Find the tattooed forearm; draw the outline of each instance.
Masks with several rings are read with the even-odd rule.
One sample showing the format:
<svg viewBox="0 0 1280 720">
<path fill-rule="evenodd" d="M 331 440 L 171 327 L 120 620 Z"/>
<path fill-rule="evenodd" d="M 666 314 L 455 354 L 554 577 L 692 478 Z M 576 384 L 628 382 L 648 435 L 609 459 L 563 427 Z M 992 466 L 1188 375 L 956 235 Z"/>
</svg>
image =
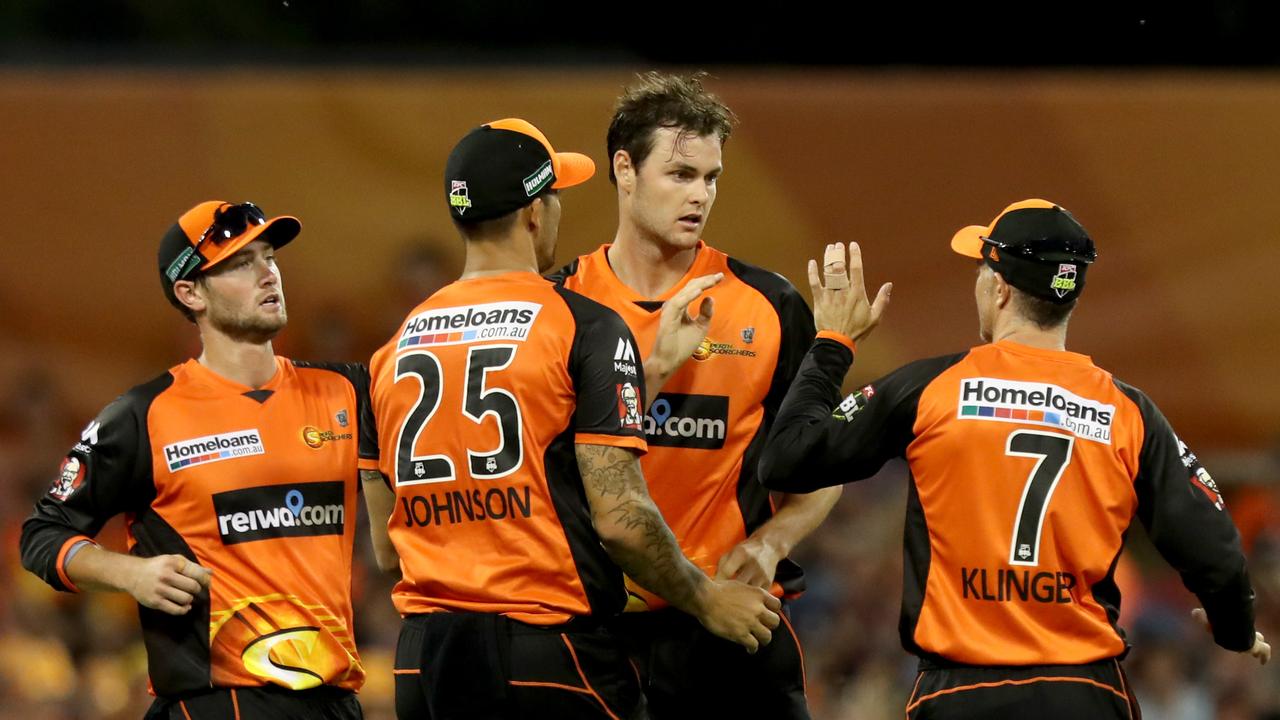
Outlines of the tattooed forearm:
<svg viewBox="0 0 1280 720">
<path fill-rule="evenodd" d="M 577 457 L 597 531 L 606 549 L 624 572 L 642 586 L 667 600 L 676 607 L 693 613 L 706 576 L 684 557 L 676 540 L 649 496 L 637 457 L 629 450 L 605 446 L 577 445 Z"/>
</svg>

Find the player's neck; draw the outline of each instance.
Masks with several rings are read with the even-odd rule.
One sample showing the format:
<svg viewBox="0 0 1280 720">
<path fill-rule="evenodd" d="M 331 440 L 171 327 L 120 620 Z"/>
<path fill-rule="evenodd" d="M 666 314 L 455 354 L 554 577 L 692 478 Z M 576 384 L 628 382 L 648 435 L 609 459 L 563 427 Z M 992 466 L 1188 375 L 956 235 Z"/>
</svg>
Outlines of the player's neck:
<svg viewBox="0 0 1280 720">
<path fill-rule="evenodd" d="M 254 343 L 235 339 L 215 330 L 209 330 L 202 333 L 203 351 L 197 361 L 218 375 L 248 387 L 259 388 L 268 383 L 274 376 L 277 368 L 271 340 L 261 343 Z"/>
<path fill-rule="evenodd" d="M 463 272 L 459 279 L 465 280 L 513 272 L 527 272 L 538 273 L 538 266 L 536 256 L 531 239 L 512 237 L 466 242 L 466 254 Z"/>
<path fill-rule="evenodd" d="M 640 296 L 650 298 L 660 297 L 670 291 L 686 274 L 697 257 L 697 248 L 677 248 L 645 236 L 633 226 L 625 223 L 620 225 L 614 240 L 607 253 L 610 265 L 616 277 Z"/>
<path fill-rule="evenodd" d="M 1048 331 L 1029 321 L 1019 318 L 1015 318 L 997 325 L 993 332 L 993 342 L 1008 341 L 1035 348 L 1060 351 L 1065 351 L 1066 325 Z"/>
</svg>

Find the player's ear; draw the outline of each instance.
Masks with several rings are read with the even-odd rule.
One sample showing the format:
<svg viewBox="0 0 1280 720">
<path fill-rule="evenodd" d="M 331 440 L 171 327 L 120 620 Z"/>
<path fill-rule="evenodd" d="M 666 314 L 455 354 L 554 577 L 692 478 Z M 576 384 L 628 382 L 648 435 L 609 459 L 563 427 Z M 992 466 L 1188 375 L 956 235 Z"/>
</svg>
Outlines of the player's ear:
<svg viewBox="0 0 1280 720">
<path fill-rule="evenodd" d="M 188 280 L 177 280 L 173 287 L 174 294 L 178 301 L 195 315 L 207 309 L 207 288 L 203 282 Z"/>
<path fill-rule="evenodd" d="M 1012 299 L 1012 287 L 999 272 L 992 272 L 994 279 L 994 290 L 996 306 L 1003 309 Z"/>
<path fill-rule="evenodd" d="M 536 197 L 530 204 L 517 211 L 517 223 L 536 238 L 540 229 L 546 222 L 546 210 L 545 203 L 541 197 Z"/>
<path fill-rule="evenodd" d="M 614 173 L 617 183 L 618 188 L 629 193 L 634 191 L 635 183 L 635 175 L 636 169 L 633 164 L 632 159 L 627 150 L 620 150 L 616 151 L 612 159 Z"/>
</svg>

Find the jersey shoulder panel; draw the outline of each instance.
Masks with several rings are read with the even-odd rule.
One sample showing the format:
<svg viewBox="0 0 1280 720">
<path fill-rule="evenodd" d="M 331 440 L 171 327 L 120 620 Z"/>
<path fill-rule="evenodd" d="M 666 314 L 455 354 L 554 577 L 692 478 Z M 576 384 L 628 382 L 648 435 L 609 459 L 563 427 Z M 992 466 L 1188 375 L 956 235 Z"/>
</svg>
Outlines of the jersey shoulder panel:
<svg viewBox="0 0 1280 720">
<path fill-rule="evenodd" d="M 724 261 L 731 273 L 745 284 L 757 290 L 776 307 L 795 301 L 805 303 L 798 290 L 787 278 L 780 274 L 745 262 L 726 254 Z"/>
<path fill-rule="evenodd" d="M 344 378 L 359 390 L 362 386 L 367 386 L 369 375 L 368 368 L 362 363 L 347 363 L 316 361 L 309 361 L 290 359 L 294 367 L 300 370 L 316 370 L 333 372 Z"/>
<path fill-rule="evenodd" d="M 545 278 L 558 286 L 565 286 L 571 277 L 575 276 L 578 272 L 581 258 L 576 258 L 561 268 L 545 275 Z"/>
</svg>

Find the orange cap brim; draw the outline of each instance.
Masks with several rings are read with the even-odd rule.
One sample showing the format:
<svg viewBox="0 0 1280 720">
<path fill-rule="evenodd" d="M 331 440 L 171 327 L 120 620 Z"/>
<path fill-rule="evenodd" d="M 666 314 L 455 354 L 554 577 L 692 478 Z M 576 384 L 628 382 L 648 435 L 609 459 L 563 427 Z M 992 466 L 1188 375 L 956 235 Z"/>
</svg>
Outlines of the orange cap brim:
<svg viewBox="0 0 1280 720">
<path fill-rule="evenodd" d="M 551 187 L 557 190 L 574 186 L 583 183 L 592 177 L 595 172 L 595 162 L 589 157 L 580 153 L 568 152 L 557 152 L 553 157 L 553 165 L 556 181 Z"/>
<path fill-rule="evenodd" d="M 989 226 L 971 225 L 963 228 L 955 233 L 951 241 L 951 247 L 956 253 L 979 260 L 983 255 L 983 242 L 982 238 L 988 234 Z"/>
<path fill-rule="evenodd" d="M 589 157 L 580 153 L 555 151 L 546 136 L 537 128 L 527 121 L 519 118 L 506 118 L 485 124 L 493 128 L 514 131 L 534 138 L 542 144 L 552 159 L 553 169 L 556 180 L 551 187 L 557 190 L 574 186 L 583 183 L 595 174 L 595 162 Z"/>
<path fill-rule="evenodd" d="M 987 226 L 972 225 L 964 227 L 953 236 L 951 246 L 955 252 L 968 257 L 979 259 L 983 258 L 983 238 L 989 237 L 994 227 L 1004 215 L 1017 210 L 1029 208 L 1048 208 L 1057 207 L 1054 203 L 1038 198 L 1032 198 L 1014 203 L 1008 206 Z"/>
</svg>

